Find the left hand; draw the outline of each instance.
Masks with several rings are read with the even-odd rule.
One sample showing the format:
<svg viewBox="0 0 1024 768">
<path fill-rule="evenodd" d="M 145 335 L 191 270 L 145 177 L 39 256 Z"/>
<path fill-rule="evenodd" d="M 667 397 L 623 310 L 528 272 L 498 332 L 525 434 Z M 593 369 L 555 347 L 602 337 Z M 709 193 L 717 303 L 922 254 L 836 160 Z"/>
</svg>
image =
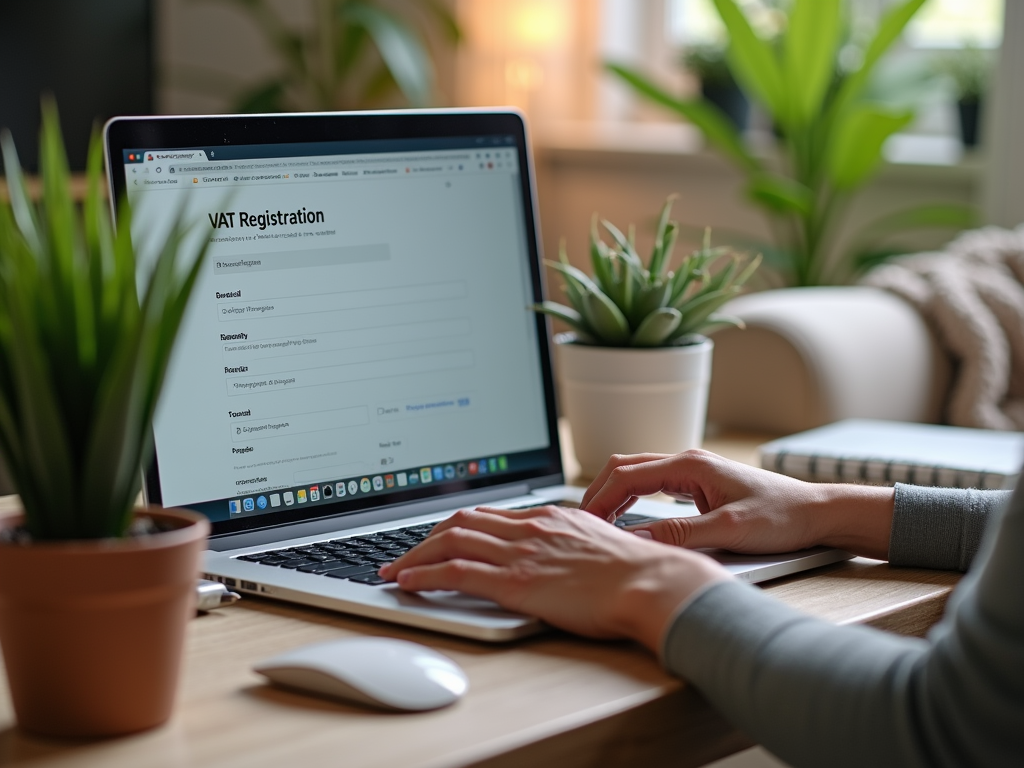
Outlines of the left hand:
<svg viewBox="0 0 1024 768">
<path fill-rule="evenodd" d="M 637 639 L 657 654 L 668 622 L 680 604 L 704 586 L 732 576 L 713 560 L 701 554 L 668 546 L 622 531 L 583 511 L 549 506 L 517 510 L 486 508 L 461 511 L 439 524 L 423 543 L 380 570 L 380 575 L 409 591 L 456 590 L 492 600 L 507 609 L 534 615 L 555 626 L 590 637 Z"/>
</svg>

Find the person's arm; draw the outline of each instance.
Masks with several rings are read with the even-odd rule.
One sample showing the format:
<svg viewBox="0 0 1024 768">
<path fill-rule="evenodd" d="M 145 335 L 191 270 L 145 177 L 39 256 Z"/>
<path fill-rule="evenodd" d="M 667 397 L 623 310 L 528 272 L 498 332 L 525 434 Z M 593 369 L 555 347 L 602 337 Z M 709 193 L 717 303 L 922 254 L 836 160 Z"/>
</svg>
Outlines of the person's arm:
<svg viewBox="0 0 1024 768">
<path fill-rule="evenodd" d="M 490 599 L 509 609 L 531 613 L 554 625 L 589 636 L 634 638 L 663 657 L 669 670 L 689 680 L 739 727 L 796 766 L 907 766 L 1018 765 L 1024 747 L 1024 606 L 1018 587 L 1024 580 L 1024 492 L 1018 492 L 1001 524 L 990 524 L 976 565 L 952 597 L 943 622 L 924 640 L 898 637 L 862 627 L 838 627 L 800 613 L 735 580 L 713 560 L 701 554 L 625 533 L 589 514 L 551 507 L 461 512 L 437 526 L 425 542 L 381 570 L 381 575 L 408 590 L 455 589 Z M 702 485 L 691 478 L 665 485 L 669 492 L 692 495 L 707 520 L 725 519 L 726 525 L 695 526 L 698 533 L 722 529 L 740 546 L 758 547 L 757 536 L 741 536 L 741 522 L 763 535 L 767 546 L 794 549 L 797 538 L 813 539 L 820 530 L 844 531 L 834 520 L 821 529 L 796 480 L 777 485 L 767 475 L 718 459 L 696 463 L 724 470 L 706 473 Z M 884 547 L 888 532 L 865 539 L 869 547 Z M 608 514 L 615 516 L 631 503 L 624 497 Z M 787 522 L 800 522 L 798 536 L 787 533 Z M 598 502 L 588 490 L 590 512 Z M 787 503 L 800 514 L 786 517 Z M 870 514 L 886 515 L 885 504 Z"/>
<path fill-rule="evenodd" d="M 743 553 L 780 553 L 822 544 L 873 558 L 890 560 L 894 565 L 966 570 L 977 551 L 990 512 L 1007 499 L 1009 492 L 923 488 L 898 484 L 895 489 L 862 485 L 809 483 L 737 463 L 704 451 L 691 451 L 672 456 L 650 454 L 612 457 L 585 495 L 581 506 L 592 514 L 611 521 L 628 509 L 637 497 L 658 492 L 694 500 L 701 516 L 675 518 L 630 529 L 647 531 L 656 541 L 691 548 L 715 547 Z"/>
<path fill-rule="evenodd" d="M 707 588 L 681 611 L 666 634 L 662 657 L 670 670 L 694 684 L 736 725 L 793 766 L 1018 766 L 1024 754 L 1024 607 L 1018 586 L 1024 582 L 1024 493 L 1018 491 L 1002 521 L 997 510 L 974 569 L 955 592 L 943 621 L 923 640 L 899 637 L 861 627 L 837 627 L 797 612 L 750 587 L 732 581 Z M 935 491 L 932 496 L 944 505 L 959 494 Z M 960 557 L 963 550 L 951 545 L 941 562 Z M 959 502 L 970 506 L 970 499 L 960 495 Z M 925 502 L 919 495 L 911 505 Z"/>
<path fill-rule="evenodd" d="M 982 491 L 970 489 L 927 488 L 897 484 L 895 494 L 895 509 L 889 541 L 888 559 L 892 565 L 967 571 L 979 549 L 986 526 L 996 510 L 1006 503 L 1010 495 L 1009 491 Z"/>
</svg>

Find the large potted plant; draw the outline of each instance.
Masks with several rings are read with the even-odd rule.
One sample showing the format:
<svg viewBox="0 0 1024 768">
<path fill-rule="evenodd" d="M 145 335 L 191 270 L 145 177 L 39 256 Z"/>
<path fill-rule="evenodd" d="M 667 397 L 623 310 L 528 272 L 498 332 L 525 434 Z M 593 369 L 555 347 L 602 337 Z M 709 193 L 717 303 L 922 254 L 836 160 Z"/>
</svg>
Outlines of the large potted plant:
<svg viewBox="0 0 1024 768">
<path fill-rule="evenodd" d="M 892 254 L 891 235 L 913 228 L 966 228 L 976 224 L 976 211 L 962 205 L 937 202 L 890 212 L 862 227 L 855 243 L 839 252 L 834 245 L 856 194 L 872 179 L 881 164 L 885 140 L 911 123 L 915 113 L 872 98 L 870 85 L 879 63 L 925 0 L 902 0 L 888 4 L 872 37 L 859 49 L 845 32 L 854 27 L 847 15 L 851 4 L 836 0 L 795 0 L 789 4 L 784 32 L 770 41 L 759 36 L 736 0 L 713 0 L 729 38 L 726 54 L 727 64 L 745 93 L 770 117 L 777 133 L 776 150 L 767 156 L 751 149 L 720 107 L 708 99 L 684 99 L 629 65 L 610 63 L 607 67 L 642 95 L 688 120 L 745 176 L 747 197 L 767 216 L 774 236 L 773 247 L 763 249 L 771 267 L 791 286 L 844 284 Z"/>
<path fill-rule="evenodd" d="M 572 430 L 575 452 L 585 475 L 595 477 L 611 454 L 648 451 L 674 453 L 700 446 L 704 431 L 713 342 L 700 334 L 720 325 L 735 325 L 739 322 L 716 311 L 737 294 L 762 261 L 760 255 L 750 260 L 727 249 L 710 247 L 710 232 L 706 230 L 703 248 L 684 258 L 674 271 L 669 269 L 679 226 L 669 219 L 673 200 L 670 196 L 660 212 L 652 253 L 646 265 L 636 251 L 632 226 L 628 236 L 607 220 L 600 222 L 614 242 L 605 244 L 598 230 L 597 216 L 592 223 L 590 249 L 592 277 L 570 264 L 563 245 L 559 261 L 547 262 L 565 278 L 564 289 L 571 307 L 547 300 L 533 308 L 564 321 L 575 331 L 555 338 L 563 405 Z"/>
<path fill-rule="evenodd" d="M 103 190 L 101 142 L 94 136 L 89 153 L 86 196 L 80 209 L 71 198 L 67 164 L 55 109 L 45 106 L 40 148 L 42 193 L 38 207 L 30 199 L 9 132 L 0 135 L 10 203 L 0 205 L 0 448 L 20 498 L 22 514 L 0 519 L 0 639 L 16 716 L 22 729 L 46 736 L 95 737 L 138 731 L 164 722 L 171 712 L 187 621 L 194 610 L 196 579 L 209 524 L 202 517 L 181 510 L 137 509 L 141 463 L 150 450 L 152 418 L 175 336 L 200 268 L 204 246 L 190 265 L 178 259 L 184 229 L 176 226 L 158 253 L 139 302 L 129 209 L 122 204 L 115 232 Z"/>
</svg>

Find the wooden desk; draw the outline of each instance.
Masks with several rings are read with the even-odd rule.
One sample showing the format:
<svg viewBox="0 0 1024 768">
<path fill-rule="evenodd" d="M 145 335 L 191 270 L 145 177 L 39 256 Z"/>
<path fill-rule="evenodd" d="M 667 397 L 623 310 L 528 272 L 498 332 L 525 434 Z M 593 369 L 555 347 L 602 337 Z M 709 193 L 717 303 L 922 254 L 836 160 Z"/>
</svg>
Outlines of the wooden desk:
<svg viewBox="0 0 1024 768">
<path fill-rule="evenodd" d="M 43 742 L 16 732 L 5 686 L 0 687 L 0 764 L 36 768 L 181 768 L 201 765 L 222 768 L 270 768 L 343 765 L 348 767 L 405 768 L 556 766 L 563 768 L 590 766 L 698 766 L 750 746 L 750 742 L 715 713 L 694 690 L 663 672 L 654 658 L 631 643 L 586 641 L 556 632 L 505 646 L 494 646 L 248 597 L 237 605 L 197 618 L 190 626 L 179 704 L 171 723 L 149 733 L 90 745 Z M 471 691 L 454 707 L 427 714 L 384 714 L 267 688 L 250 669 L 254 661 L 305 643 L 355 635 L 390 635 L 421 642 L 451 656 L 467 671 Z M 886 564 L 860 559 L 767 584 L 766 591 L 795 606 L 838 623 L 859 622 L 906 633 L 920 633 L 938 617 L 957 576 L 945 572 L 889 568 Z"/>
</svg>

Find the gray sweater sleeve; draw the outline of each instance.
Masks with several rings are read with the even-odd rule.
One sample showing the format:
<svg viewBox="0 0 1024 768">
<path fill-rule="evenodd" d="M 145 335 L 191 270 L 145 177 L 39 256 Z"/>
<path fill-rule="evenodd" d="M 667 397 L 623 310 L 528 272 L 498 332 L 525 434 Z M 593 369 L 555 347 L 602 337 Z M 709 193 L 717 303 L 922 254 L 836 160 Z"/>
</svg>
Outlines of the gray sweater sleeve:
<svg viewBox="0 0 1024 768">
<path fill-rule="evenodd" d="M 741 729 L 793 766 L 901 766 L 1020 766 L 1024 760 L 1024 556 L 1024 486 L 1014 493 L 1005 513 L 994 509 L 973 568 L 954 592 L 942 621 L 923 639 L 901 637 L 864 627 L 839 627 L 798 612 L 750 586 L 734 582 L 720 583 L 704 591 L 678 615 L 666 635 L 663 660 L 672 672 L 687 679 Z M 895 536 L 894 549 L 911 564 L 941 563 L 959 567 L 970 561 L 967 526 L 954 523 L 938 544 L 918 549 Z M 961 510 L 971 508 L 971 496 L 949 491 Z"/>
<path fill-rule="evenodd" d="M 895 490 L 895 504 L 889 551 L 889 563 L 899 566 L 913 566 L 966 572 L 978 551 L 986 525 L 992 513 L 1006 502 L 1011 494 L 1007 491 L 983 491 L 968 489 L 929 488 L 897 484 Z"/>
</svg>

